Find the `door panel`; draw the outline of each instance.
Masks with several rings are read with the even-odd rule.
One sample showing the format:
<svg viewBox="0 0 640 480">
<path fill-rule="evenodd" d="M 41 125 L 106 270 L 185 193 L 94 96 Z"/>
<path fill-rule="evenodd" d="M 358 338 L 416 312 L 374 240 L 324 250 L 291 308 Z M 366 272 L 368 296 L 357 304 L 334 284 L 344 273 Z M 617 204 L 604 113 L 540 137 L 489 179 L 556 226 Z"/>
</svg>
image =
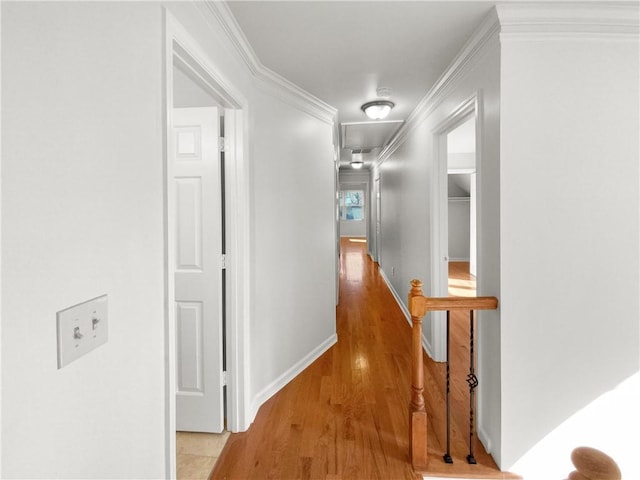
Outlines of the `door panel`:
<svg viewBox="0 0 640 480">
<path fill-rule="evenodd" d="M 177 356 L 180 360 L 177 378 L 178 391 L 182 393 L 188 392 L 204 394 L 203 367 L 203 342 L 202 333 L 203 329 L 202 302 L 177 302 Z"/>
<path fill-rule="evenodd" d="M 202 271 L 202 185 L 201 178 L 177 178 L 175 182 L 176 202 L 177 245 L 176 260 L 176 271 L 193 270 Z"/>
<path fill-rule="evenodd" d="M 224 426 L 223 393 L 221 266 L 220 260 L 222 249 L 220 154 L 218 147 L 219 125 L 219 110 L 214 107 L 200 108 L 178 108 L 173 111 L 175 148 L 173 162 L 176 264 L 174 265 L 177 351 L 177 401 L 176 424 L 179 431 L 221 432 Z"/>
</svg>

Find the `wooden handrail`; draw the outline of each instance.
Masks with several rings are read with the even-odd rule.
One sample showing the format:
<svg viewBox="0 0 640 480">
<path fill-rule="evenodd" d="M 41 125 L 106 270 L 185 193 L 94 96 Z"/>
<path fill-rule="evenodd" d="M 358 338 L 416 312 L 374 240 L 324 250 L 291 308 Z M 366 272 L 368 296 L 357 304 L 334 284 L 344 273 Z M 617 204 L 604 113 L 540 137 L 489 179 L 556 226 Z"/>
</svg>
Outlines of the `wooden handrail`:
<svg viewBox="0 0 640 480">
<path fill-rule="evenodd" d="M 489 296 L 479 297 L 435 297 L 413 296 L 410 301 L 409 310 L 412 316 L 422 317 L 429 311 L 464 311 L 493 310 L 497 308 L 498 304 L 498 298 Z M 417 280 L 413 280 L 412 282 L 420 282 Z"/>
<path fill-rule="evenodd" d="M 498 305 L 498 299 L 494 297 L 424 297 L 422 289 L 422 282 L 418 280 L 412 280 L 408 300 L 408 306 L 412 321 L 412 375 L 411 400 L 409 408 L 410 418 L 410 451 L 413 468 L 417 471 L 424 470 L 427 464 L 427 417 L 423 393 L 424 385 L 422 336 L 422 318 L 430 311 L 471 311 L 496 309 Z M 470 452 L 469 463 L 476 463 Z M 447 375 L 447 390 L 449 380 Z M 471 351 L 473 357 L 473 346 Z"/>
</svg>

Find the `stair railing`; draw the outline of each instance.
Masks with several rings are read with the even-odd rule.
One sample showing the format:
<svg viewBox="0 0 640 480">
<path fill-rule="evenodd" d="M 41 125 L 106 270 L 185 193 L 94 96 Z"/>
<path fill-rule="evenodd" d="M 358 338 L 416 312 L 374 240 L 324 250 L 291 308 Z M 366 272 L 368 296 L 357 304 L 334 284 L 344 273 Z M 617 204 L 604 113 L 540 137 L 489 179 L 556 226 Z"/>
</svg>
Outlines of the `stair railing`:
<svg viewBox="0 0 640 480">
<path fill-rule="evenodd" d="M 411 400 L 409 408 L 410 422 L 410 451 L 412 464 L 415 470 L 424 470 L 427 464 L 427 427 L 428 421 L 423 394 L 424 384 L 422 336 L 422 318 L 430 311 L 447 311 L 446 335 L 447 339 L 446 380 L 446 435 L 447 451 L 443 456 L 445 463 L 453 463 L 450 450 L 450 367 L 449 363 L 450 311 L 470 311 L 470 366 L 467 378 L 470 394 L 469 448 L 468 463 L 475 465 L 476 461 L 473 451 L 474 420 L 475 402 L 475 390 L 478 385 L 478 380 L 475 374 L 474 329 L 473 312 L 480 310 L 495 310 L 499 304 L 496 297 L 424 297 L 422 290 L 422 282 L 418 280 L 412 280 L 408 301 L 408 306 L 412 321 L 412 373 Z"/>
</svg>

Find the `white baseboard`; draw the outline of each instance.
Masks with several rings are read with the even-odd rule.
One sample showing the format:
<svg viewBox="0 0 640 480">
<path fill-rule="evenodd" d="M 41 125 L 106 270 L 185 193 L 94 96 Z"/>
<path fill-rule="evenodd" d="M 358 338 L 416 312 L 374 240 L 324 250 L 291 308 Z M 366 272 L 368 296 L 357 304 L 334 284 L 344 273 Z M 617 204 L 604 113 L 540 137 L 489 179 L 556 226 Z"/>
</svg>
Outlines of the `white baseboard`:
<svg viewBox="0 0 640 480">
<path fill-rule="evenodd" d="M 250 420 L 249 425 L 253 422 L 260 407 L 275 394 L 298 375 L 312 363 L 316 360 L 337 342 L 337 335 L 335 332 L 321 344 L 305 356 L 256 395 L 251 403 L 250 416 Z"/>
<path fill-rule="evenodd" d="M 404 315 L 409 325 L 412 326 L 411 315 L 401 298 L 391 283 L 388 279 L 382 268 L 380 268 L 379 271 L 382 277 Z M 434 358 L 432 346 L 427 339 L 424 333 L 424 329 L 423 328 L 422 341 L 423 348 L 429 357 L 433 359 Z"/>
<path fill-rule="evenodd" d="M 436 358 L 434 356 L 433 349 L 427 338 L 424 334 L 423 330 L 422 341 L 423 349 L 425 350 L 427 354 L 431 359 L 432 359 Z"/>
<path fill-rule="evenodd" d="M 382 277 L 393 296 L 404 315 L 409 325 L 412 325 L 410 313 L 399 295 L 389 280 L 382 268 L 380 268 L 379 271 Z"/>
<path fill-rule="evenodd" d="M 449 260 L 451 262 L 470 262 L 470 260 L 467 256 L 467 258 L 456 258 L 450 257 Z"/>
<path fill-rule="evenodd" d="M 492 443 L 489 436 L 482 427 L 481 425 L 476 426 L 477 430 L 477 434 L 478 438 L 484 447 L 486 452 L 491 455 L 492 449 Z"/>
</svg>

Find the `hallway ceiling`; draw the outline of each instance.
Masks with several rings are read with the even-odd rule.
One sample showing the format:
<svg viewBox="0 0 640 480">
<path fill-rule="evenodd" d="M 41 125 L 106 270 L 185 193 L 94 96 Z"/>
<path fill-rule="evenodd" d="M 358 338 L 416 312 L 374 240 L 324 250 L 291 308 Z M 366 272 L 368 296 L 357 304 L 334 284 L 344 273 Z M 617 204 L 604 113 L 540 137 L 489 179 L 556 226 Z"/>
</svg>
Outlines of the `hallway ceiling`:
<svg viewBox="0 0 640 480">
<path fill-rule="evenodd" d="M 229 1 L 229 7 L 262 64 L 329 104 L 338 109 L 341 139 L 341 165 L 349 165 L 351 147 L 372 151 L 365 155 L 366 164 L 370 163 L 449 65 L 495 2 L 479 1 L 333 1 Z M 393 89 L 389 99 L 396 104 L 385 123 L 370 121 L 359 108 L 363 103 L 378 98 L 375 90 L 381 86 Z"/>
</svg>

